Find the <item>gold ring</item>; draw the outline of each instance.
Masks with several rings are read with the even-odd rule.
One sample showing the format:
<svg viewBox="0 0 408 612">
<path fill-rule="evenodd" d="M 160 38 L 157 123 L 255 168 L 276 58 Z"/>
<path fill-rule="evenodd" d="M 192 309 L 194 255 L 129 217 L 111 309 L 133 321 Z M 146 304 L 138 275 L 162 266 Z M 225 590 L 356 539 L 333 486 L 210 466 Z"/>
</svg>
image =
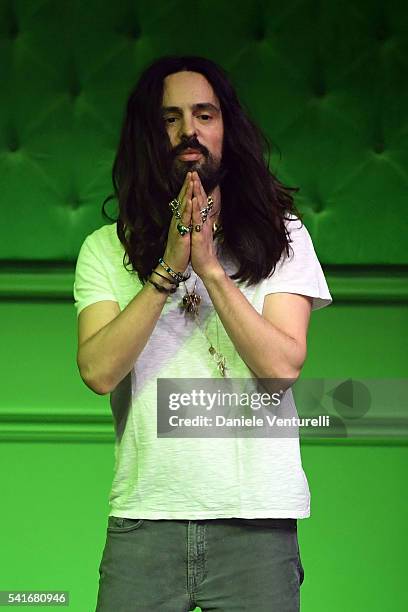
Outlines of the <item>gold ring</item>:
<svg viewBox="0 0 408 612">
<path fill-rule="evenodd" d="M 201 230 L 201 225 L 198 224 L 194 226 L 196 227 L 194 228 L 196 232 L 200 232 Z"/>
</svg>

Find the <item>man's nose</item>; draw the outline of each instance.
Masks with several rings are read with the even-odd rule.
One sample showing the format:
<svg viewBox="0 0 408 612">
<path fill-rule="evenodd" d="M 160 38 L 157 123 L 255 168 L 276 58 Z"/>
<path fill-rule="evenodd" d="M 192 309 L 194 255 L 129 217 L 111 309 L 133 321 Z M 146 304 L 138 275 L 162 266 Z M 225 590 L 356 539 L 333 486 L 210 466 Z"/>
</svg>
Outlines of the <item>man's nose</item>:
<svg viewBox="0 0 408 612">
<path fill-rule="evenodd" d="M 181 136 L 188 137 L 186 138 L 191 138 L 195 133 L 195 126 L 193 117 L 184 117 L 182 121 L 181 122 Z"/>
</svg>

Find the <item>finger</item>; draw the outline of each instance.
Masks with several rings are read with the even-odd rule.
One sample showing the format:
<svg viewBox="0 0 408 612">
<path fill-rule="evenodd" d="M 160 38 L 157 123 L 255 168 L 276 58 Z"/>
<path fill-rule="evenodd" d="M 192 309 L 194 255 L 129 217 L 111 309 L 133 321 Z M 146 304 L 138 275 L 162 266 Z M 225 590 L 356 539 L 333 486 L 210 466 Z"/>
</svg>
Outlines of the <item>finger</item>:
<svg viewBox="0 0 408 612">
<path fill-rule="evenodd" d="M 193 195 L 197 198 L 198 205 L 200 209 L 203 208 L 203 201 L 202 194 L 200 186 L 200 181 L 196 176 L 194 179 L 194 191 Z"/>
<path fill-rule="evenodd" d="M 203 208 L 207 206 L 207 196 L 203 187 L 201 181 L 199 181 L 199 185 L 201 197 L 201 208 Z"/>
<path fill-rule="evenodd" d="M 192 200 L 192 199 L 194 195 L 194 183 L 192 179 L 193 178 L 191 178 L 188 184 L 188 185 L 185 198 L 187 203 Z"/>
<path fill-rule="evenodd" d="M 178 208 L 181 218 L 180 220 L 173 212 L 173 217 L 172 222 L 175 227 L 181 221 L 182 223 L 185 214 L 188 207 L 188 203 L 192 196 L 193 190 L 193 183 L 191 179 L 191 172 L 186 174 L 186 179 L 180 192 L 178 199 L 180 203 L 179 210 Z M 190 179 L 188 182 L 187 179 L 188 175 L 190 175 Z M 188 216 L 191 216 L 191 212 L 190 212 Z"/>
<path fill-rule="evenodd" d="M 184 197 L 189 185 L 189 183 L 192 177 L 191 172 L 187 172 L 179 195 L 180 198 Z"/>
<path fill-rule="evenodd" d="M 187 172 L 182 186 L 177 198 L 179 201 L 181 206 L 180 207 L 183 205 L 183 201 L 187 193 L 188 189 L 190 185 L 191 178 L 191 172 Z"/>
<path fill-rule="evenodd" d="M 197 196 L 194 196 L 192 202 L 192 220 L 191 222 L 193 226 L 192 230 L 194 235 L 199 234 L 200 232 L 196 232 L 195 228 L 196 224 L 201 226 L 201 233 L 202 232 L 204 228 L 203 227 L 202 221 L 200 213 L 200 207 Z"/>
<path fill-rule="evenodd" d="M 187 191 L 187 192 L 183 202 L 183 207 L 181 211 L 181 223 L 186 226 L 188 226 L 191 224 L 192 210 L 192 192 L 193 188 L 192 183 Z M 176 221 L 179 222 L 180 220 Z"/>
<path fill-rule="evenodd" d="M 208 202 L 207 201 L 207 195 L 203 187 L 201 180 L 197 173 L 198 181 L 198 186 L 196 190 L 196 195 L 199 194 L 200 200 L 199 199 L 200 205 L 200 210 L 206 207 Z"/>
</svg>

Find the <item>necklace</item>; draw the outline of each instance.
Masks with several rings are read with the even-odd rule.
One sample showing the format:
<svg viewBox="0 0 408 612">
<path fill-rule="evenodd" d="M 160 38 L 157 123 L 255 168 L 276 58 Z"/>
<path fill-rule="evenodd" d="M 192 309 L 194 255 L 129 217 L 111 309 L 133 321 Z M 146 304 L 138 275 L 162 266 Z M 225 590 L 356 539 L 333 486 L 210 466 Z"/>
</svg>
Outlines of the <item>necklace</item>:
<svg viewBox="0 0 408 612">
<path fill-rule="evenodd" d="M 193 289 L 191 293 L 189 293 L 185 282 L 183 283 L 185 287 L 186 292 L 182 299 L 182 306 L 188 314 L 198 315 L 201 298 L 199 294 L 195 293 L 195 289 L 198 277 L 196 277 Z"/>
<path fill-rule="evenodd" d="M 193 317 L 201 331 L 203 331 L 199 321 L 199 308 L 201 300 L 201 297 L 195 292 L 198 276 L 196 277 L 193 289 L 191 293 L 189 293 L 185 282 L 183 283 L 185 287 L 186 293 L 180 303 L 180 308 L 185 310 L 185 315 Z M 215 312 L 216 321 L 217 345 L 218 350 L 215 349 L 207 333 L 208 323 L 204 330 L 204 333 L 210 345 L 209 350 L 208 348 L 210 354 L 213 358 L 221 375 L 225 378 L 226 362 L 226 358 L 219 350 L 218 321 L 217 313 Z"/>
</svg>

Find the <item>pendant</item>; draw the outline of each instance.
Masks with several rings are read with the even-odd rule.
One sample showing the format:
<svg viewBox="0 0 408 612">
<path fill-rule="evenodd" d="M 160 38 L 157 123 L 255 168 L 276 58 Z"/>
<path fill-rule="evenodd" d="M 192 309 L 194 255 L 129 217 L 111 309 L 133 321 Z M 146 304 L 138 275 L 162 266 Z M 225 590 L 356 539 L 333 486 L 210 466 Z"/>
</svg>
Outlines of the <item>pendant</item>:
<svg viewBox="0 0 408 612">
<path fill-rule="evenodd" d="M 220 373 L 224 378 L 225 376 L 226 364 L 226 358 L 221 353 L 217 352 L 213 346 L 211 345 L 209 349 L 210 354 L 212 355 L 217 365 L 217 367 Z"/>
<path fill-rule="evenodd" d="M 182 301 L 181 307 L 185 309 L 186 312 L 194 315 L 198 314 L 201 298 L 193 289 L 192 293 L 187 293 L 183 296 Z"/>
<path fill-rule="evenodd" d="M 217 366 L 222 376 L 225 377 L 226 364 L 226 360 L 224 356 L 220 355 L 220 360 L 221 361 L 217 362 Z"/>
</svg>

